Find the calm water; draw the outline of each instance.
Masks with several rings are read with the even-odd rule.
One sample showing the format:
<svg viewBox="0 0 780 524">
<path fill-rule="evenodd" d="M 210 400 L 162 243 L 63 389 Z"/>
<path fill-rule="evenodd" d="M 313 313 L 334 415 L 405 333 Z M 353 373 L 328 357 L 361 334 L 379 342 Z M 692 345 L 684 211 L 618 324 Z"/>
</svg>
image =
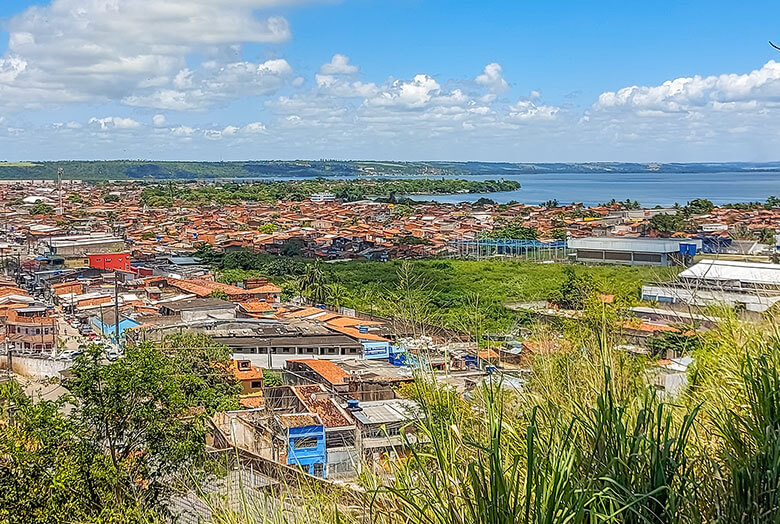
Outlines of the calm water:
<svg viewBox="0 0 780 524">
<path fill-rule="evenodd" d="M 780 173 L 727 173 L 676 173 L 672 174 L 650 173 L 597 174 L 591 173 L 510 175 L 501 177 L 486 175 L 463 177 L 472 180 L 483 180 L 501 178 L 518 181 L 523 186 L 517 191 L 498 193 L 411 197 L 418 199 L 448 202 L 474 201 L 482 197 L 490 198 L 500 203 L 504 203 L 513 200 L 524 203 L 535 204 L 554 199 L 563 204 L 578 202 L 592 205 L 608 201 L 613 198 L 617 200 L 637 200 L 644 206 L 672 206 L 675 202 L 683 204 L 696 198 L 706 198 L 717 204 L 757 201 L 764 201 L 770 195 L 780 196 Z"/>
</svg>

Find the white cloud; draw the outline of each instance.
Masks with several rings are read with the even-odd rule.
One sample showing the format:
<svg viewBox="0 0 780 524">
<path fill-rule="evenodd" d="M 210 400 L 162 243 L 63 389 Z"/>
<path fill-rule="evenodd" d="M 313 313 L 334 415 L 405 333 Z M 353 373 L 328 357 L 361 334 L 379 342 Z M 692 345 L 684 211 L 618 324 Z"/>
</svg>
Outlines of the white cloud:
<svg viewBox="0 0 780 524">
<path fill-rule="evenodd" d="M 478 75 L 475 79 L 476 83 L 487 87 L 494 93 L 501 93 L 505 91 L 509 88 L 508 84 L 502 75 L 502 66 L 499 64 L 494 62 L 485 66 L 482 74 Z"/>
<path fill-rule="evenodd" d="M 431 101 L 434 96 L 440 92 L 440 85 L 431 77 L 424 74 L 418 74 L 410 81 L 395 81 L 384 91 L 367 100 L 368 104 L 377 106 L 407 108 L 419 108 Z"/>
<path fill-rule="evenodd" d="M 731 109 L 753 110 L 757 109 L 758 103 L 773 104 L 780 102 L 780 63 L 770 60 L 761 68 L 745 74 L 727 74 L 703 77 L 699 76 L 676 78 L 655 86 L 632 86 L 623 88 L 615 92 L 605 92 L 600 95 L 593 109 L 606 111 L 619 110 L 642 111 L 655 111 L 665 113 L 676 113 L 706 109 L 727 110 Z"/>
<path fill-rule="evenodd" d="M 522 121 L 537 120 L 552 120 L 559 114 L 560 108 L 553 106 L 539 104 L 538 106 L 535 102 L 528 100 L 520 100 L 515 104 L 509 106 L 509 116 L 513 119 Z"/>
<path fill-rule="evenodd" d="M 348 75 L 357 73 L 360 69 L 358 67 L 349 63 L 349 59 L 347 56 L 340 54 L 335 54 L 329 63 L 323 64 L 320 69 L 320 74 L 329 75 Z"/>
<path fill-rule="evenodd" d="M 254 122 L 249 124 L 248 124 L 241 129 L 242 132 L 250 134 L 265 134 L 267 131 L 265 125 L 259 122 Z"/>
<path fill-rule="evenodd" d="M 216 70 L 204 70 L 196 74 L 186 68 L 178 73 L 174 85 L 179 84 L 179 89 L 162 89 L 143 95 L 133 95 L 123 98 L 122 102 L 131 106 L 149 107 L 157 109 L 178 110 L 203 110 L 214 104 L 226 102 L 241 97 L 272 94 L 282 87 L 293 70 L 285 59 L 274 59 L 261 63 L 241 62 L 229 63 Z"/>
<path fill-rule="evenodd" d="M 101 118 L 93 117 L 89 119 L 88 124 L 101 130 L 109 130 L 113 129 L 124 130 L 139 129 L 142 125 L 140 123 L 130 118 L 126 118 L 113 116 L 114 117 L 107 117 Z"/>
<path fill-rule="evenodd" d="M 182 90 L 197 86 L 197 69 L 190 71 L 186 66 L 187 57 L 195 53 L 216 64 L 233 64 L 242 43 L 280 43 L 290 38 L 287 20 L 279 17 L 261 18 L 255 10 L 296 0 L 242 0 L 227 2 L 223 0 L 52 0 L 51 5 L 31 7 L 7 20 L 4 27 L 9 33 L 8 49 L 0 59 L 0 102 L 19 107 L 41 104 L 59 104 L 73 102 L 101 102 L 153 95 L 143 92 L 152 88 Z"/>
<path fill-rule="evenodd" d="M 196 133 L 198 129 L 188 126 L 179 126 L 170 129 L 170 135 L 178 137 L 190 137 Z"/>
<path fill-rule="evenodd" d="M 153 123 L 155 127 L 160 127 L 164 126 L 166 122 L 166 118 L 165 115 L 161 114 L 155 114 L 153 117 Z"/>
</svg>

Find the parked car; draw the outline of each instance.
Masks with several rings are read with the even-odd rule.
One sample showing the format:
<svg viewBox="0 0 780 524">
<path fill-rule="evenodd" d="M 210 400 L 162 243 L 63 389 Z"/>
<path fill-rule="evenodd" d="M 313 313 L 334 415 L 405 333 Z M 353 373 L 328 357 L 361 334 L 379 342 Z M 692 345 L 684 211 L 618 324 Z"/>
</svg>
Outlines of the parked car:
<svg viewBox="0 0 780 524">
<path fill-rule="evenodd" d="M 76 350 L 66 350 L 56 355 L 56 360 L 63 361 L 69 361 L 74 359 L 83 353 L 82 351 Z"/>
</svg>

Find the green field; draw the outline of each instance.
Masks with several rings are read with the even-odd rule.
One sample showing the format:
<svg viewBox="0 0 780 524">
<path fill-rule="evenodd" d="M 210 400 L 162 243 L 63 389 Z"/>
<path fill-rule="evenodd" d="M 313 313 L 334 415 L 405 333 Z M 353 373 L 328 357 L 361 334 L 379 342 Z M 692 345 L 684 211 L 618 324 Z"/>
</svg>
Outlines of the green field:
<svg viewBox="0 0 780 524">
<path fill-rule="evenodd" d="M 505 307 L 507 303 L 545 300 L 565 279 L 563 264 L 540 264 L 515 260 L 490 260 L 476 261 L 440 259 L 409 261 L 414 288 L 429 305 L 433 323 L 454 327 L 473 309 L 476 296 L 485 317 L 486 327 L 492 331 L 508 330 L 519 321 L 518 315 Z M 334 300 L 340 305 L 388 316 L 397 308 L 402 261 L 381 262 L 347 261 L 322 264 L 325 283 L 335 289 Z M 679 268 L 612 266 L 586 266 L 576 265 L 576 273 L 590 275 L 599 291 L 638 300 L 642 283 L 648 281 L 662 281 L 670 279 L 678 272 Z M 303 274 L 308 260 L 284 259 L 289 263 L 281 264 L 280 257 L 253 256 L 241 264 L 236 264 L 237 257 L 230 256 L 217 264 L 223 269 L 222 278 L 226 281 L 238 281 L 247 276 L 265 275 L 280 284 L 292 283 Z"/>
</svg>

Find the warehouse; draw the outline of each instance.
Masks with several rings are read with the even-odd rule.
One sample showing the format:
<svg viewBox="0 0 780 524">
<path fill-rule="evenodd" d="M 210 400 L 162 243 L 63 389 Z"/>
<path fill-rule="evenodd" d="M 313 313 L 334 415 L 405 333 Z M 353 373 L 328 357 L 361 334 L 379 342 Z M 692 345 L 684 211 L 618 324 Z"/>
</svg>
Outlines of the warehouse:
<svg viewBox="0 0 780 524">
<path fill-rule="evenodd" d="M 661 303 L 703 306 L 719 304 L 754 313 L 763 313 L 780 300 L 780 264 L 752 263 L 745 262 L 705 259 L 680 273 L 675 282 L 644 285 L 642 289 L 642 299 Z"/>
<path fill-rule="evenodd" d="M 702 241 L 695 239 L 667 239 L 645 238 L 601 237 L 585 237 L 587 238 L 571 239 L 568 243 L 568 247 L 575 251 L 576 260 L 585 263 L 606 263 L 632 265 L 667 266 L 676 265 L 683 265 L 702 249 Z"/>
</svg>

